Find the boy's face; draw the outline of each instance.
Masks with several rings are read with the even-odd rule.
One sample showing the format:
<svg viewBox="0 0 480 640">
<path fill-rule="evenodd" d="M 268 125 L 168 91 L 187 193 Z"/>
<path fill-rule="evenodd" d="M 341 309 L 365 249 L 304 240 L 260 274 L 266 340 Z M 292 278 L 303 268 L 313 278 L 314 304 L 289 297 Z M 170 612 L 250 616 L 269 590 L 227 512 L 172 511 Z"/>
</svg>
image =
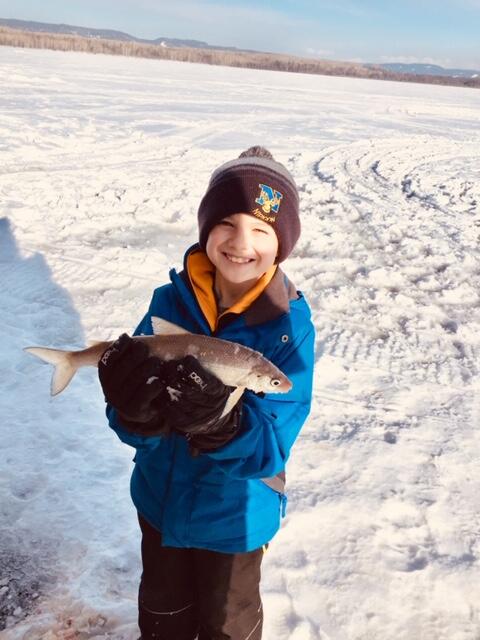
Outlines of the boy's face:
<svg viewBox="0 0 480 640">
<path fill-rule="evenodd" d="M 272 227 L 265 222 L 251 215 L 243 213 L 238 213 L 226 217 L 210 231 L 207 242 L 206 249 L 207 256 L 226 281 L 237 284 L 258 279 L 274 264 L 278 250 L 278 239 Z"/>
</svg>

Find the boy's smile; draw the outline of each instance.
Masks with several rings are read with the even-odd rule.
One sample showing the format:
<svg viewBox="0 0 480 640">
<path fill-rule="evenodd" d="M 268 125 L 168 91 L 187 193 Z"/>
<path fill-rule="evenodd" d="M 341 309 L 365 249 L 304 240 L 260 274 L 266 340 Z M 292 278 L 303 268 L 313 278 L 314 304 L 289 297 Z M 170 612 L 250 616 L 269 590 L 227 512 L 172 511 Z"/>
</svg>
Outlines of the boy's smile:
<svg viewBox="0 0 480 640">
<path fill-rule="evenodd" d="M 207 256 L 216 268 L 216 274 L 215 287 L 223 302 L 229 305 L 233 303 L 245 293 L 275 262 L 278 250 L 278 240 L 274 230 L 270 225 L 249 214 L 239 213 L 226 217 L 210 231 L 206 246 Z"/>
<path fill-rule="evenodd" d="M 253 260 L 250 258 L 243 258 L 231 255 L 227 253 L 223 254 L 231 261 L 235 263 L 244 264 L 251 262 Z"/>
</svg>

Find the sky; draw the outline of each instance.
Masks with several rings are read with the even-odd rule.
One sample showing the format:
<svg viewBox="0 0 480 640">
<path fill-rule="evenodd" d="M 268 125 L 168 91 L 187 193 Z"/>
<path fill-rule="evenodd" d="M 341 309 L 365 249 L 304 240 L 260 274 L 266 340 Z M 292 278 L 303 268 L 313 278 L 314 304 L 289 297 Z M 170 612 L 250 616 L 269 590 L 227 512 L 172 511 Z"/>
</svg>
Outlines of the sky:
<svg viewBox="0 0 480 640">
<path fill-rule="evenodd" d="M 148 38 L 166 37 L 201 40 L 216 45 L 288 53 L 303 56 L 362 62 L 420 62 L 480 70 L 480 0 L 366 0 L 359 2 L 348 0 L 235 0 L 219 2 L 214 0 L 195 1 L 187 0 L 84 0 L 77 2 L 66 0 L 15 0 L 0 0 L 0 17 L 40 21 L 121 30 L 136 36 Z"/>
</svg>

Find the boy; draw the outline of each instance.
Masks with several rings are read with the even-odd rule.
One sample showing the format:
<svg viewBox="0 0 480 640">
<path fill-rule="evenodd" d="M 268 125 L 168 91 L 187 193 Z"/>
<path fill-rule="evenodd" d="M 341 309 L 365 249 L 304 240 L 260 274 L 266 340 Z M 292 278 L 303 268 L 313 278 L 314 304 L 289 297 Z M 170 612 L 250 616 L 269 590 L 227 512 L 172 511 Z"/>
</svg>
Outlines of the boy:
<svg viewBox="0 0 480 640">
<path fill-rule="evenodd" d="M 291 174 L 262 147 L 253 147 L 215 170 L 198 211 L 199 243 L 186 252 L 183 272 L 170 271 L 171 283 L 155 290 L 149 309 L 135 333 L 152 334 L 151 316 L 159 316 L 193 332 L 238 342 L 261 352 L 289 377 L 294 387 L 286 394 L 257 395 L 247 390 L 229 413 L 221 415 L 232 390 L 208 372 L 190 355 L 179 361 L 164 362 L 148 355 L 147 347 L 123 334 L 101 359 L 98 373 L 106 397 L 109 423 L 122 440 L 137 449 L 130 488 L 141 528 L 143 570 L 139 592 L 139 624 L 142 640 L 261 640 L 263 616 L 259 589 L 261 561 L 265 547 L 277 531 L 286 505 L 284 468 L 291 447 L 310 410 L 313 367 L 314 332 L 307 303 L 286 278 L 277 265 L 289 255 L 300 234 L 298 192 Z"/>
</svg>

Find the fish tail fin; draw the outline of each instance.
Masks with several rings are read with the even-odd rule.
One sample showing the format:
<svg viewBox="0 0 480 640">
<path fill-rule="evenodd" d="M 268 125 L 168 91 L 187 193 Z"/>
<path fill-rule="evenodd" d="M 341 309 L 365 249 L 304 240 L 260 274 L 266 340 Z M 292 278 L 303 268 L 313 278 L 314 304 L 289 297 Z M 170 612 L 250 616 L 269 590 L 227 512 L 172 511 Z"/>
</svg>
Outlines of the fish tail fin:
<svg viewBox="0 0 480 640">
<path fill-rule="evenodd" d="M 23 350 L 50 364 L 54 365 L 55 369 L 52 375 L 51 386 L 51 395 L 53 396 L 58 394 L 65 389 L 75 374 L 78 368 L 73 361 L 72 352 L 47 348 L 37 347 L 28 347 Z"/>
</svg>

